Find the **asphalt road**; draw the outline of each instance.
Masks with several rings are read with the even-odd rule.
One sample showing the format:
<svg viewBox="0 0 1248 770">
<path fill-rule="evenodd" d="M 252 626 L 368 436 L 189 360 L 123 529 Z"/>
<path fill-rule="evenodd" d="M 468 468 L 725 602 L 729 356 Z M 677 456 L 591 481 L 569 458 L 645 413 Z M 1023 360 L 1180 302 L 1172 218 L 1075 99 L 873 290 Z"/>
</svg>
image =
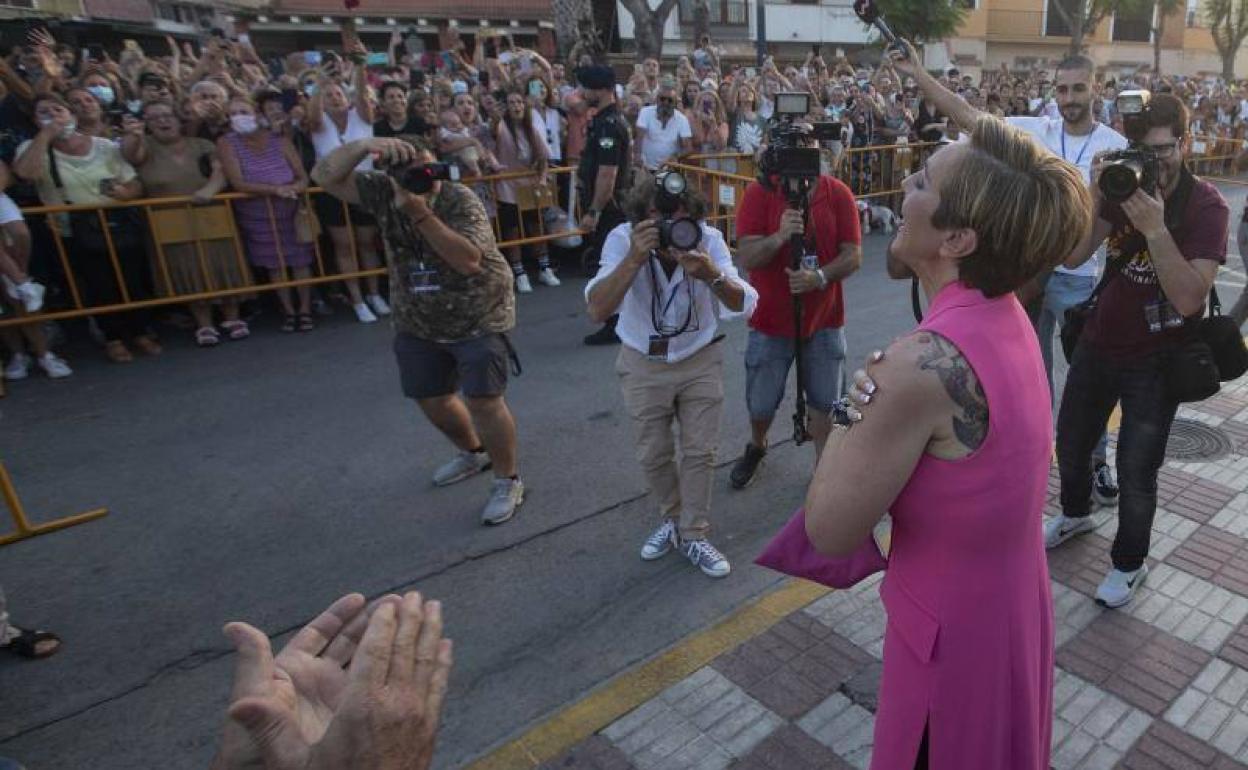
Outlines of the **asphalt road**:
<svg viewBox="0 0 1248 770">
<path fill-rule="evenodd" d="M 125 367 L 108 366 L 90 346 L 69 350 L 77 375 L 64 382 L 17 382 L 0 405 L 0 451 L 33 518 L 44 519 L 105 505 L 112 513 L 103 520 L 0 549 L 0 575 L 15 621 L 56 629 L 67 644 L 59 656 L 36 664 L 0 658 L 0 751 L 33 769 L 203 768 L 214 749 L 234 661 L 219 628 L 228 620 L 244 619 L 275 635 L 289 634 L 340 594 L 354 590 L 370 595 L 415 588 L 444 600 L 457 655 L 437 766 L 454 768 L 514 735 L 535 720 L 772 587 L 781 578 L 749 562 L 802 499 L 814 452 L 788 443 L 789 405 L 782 406 L 764 475 L 744 493 L 728 490 L 728 468 L 746 441 L 743 356 L 746 330 L 740 320 L 727 325 L 726 403 L 714 508 L 716 542 L 735 564 L 730 578 L 713 582 L 674 556 L 646 565 L 635 552 L 657 516 L 634 458 L 632 437 L 612 369 L 615 349 L 584 349 L 583 279 L 521 298 L 515 341 L 526 368 L 507 393 L 518 422 L 528 500 L 513 523 L 486 530 L 476 520 L 489 486 L 484 477 L 442 490 L 429 485 L 431 471 L 450 456 L 450 447 L 399 394 L 388 328 L 350 323 L 342 312 L 309 335 L 279 335 L 270 316 L 250 341 L 201 352 L 171 331 L 166 355 Z M 884 237 L 867 238 L 865 268 L 846 283 L 850 359 L 854 364 L 912 326 L 908 283 L 889 282 L 883 271 Z M 1243 285 L 1242 264 L 1235 258 L 1226 285 Z"/>
</svg>

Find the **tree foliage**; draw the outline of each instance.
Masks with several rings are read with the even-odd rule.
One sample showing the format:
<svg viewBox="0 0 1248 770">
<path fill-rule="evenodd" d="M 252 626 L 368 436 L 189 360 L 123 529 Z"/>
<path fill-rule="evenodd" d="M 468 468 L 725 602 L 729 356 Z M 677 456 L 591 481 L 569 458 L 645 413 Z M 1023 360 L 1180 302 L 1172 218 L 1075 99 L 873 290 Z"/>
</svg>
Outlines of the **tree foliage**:
<svg viewBox="0 0 1248 770">
<path fill-rule="evenodd" d="M 966 12 L 967 4 L 962 0 L 879 0 L 878 5 L 891 30 L 898 36 L 917 43 L 929 41 L 941 40 L 955 36 Z"/>
</svg>

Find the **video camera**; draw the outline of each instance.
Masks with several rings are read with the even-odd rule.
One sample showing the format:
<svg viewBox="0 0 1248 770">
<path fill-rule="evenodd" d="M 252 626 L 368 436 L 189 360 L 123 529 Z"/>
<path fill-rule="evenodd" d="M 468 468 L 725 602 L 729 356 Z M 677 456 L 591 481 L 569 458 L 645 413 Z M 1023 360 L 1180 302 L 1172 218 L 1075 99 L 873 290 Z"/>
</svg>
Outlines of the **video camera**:
<svg viewBox="0 0 1248 770">
<path fill-rule="evenodd" d="M 700 244 L 702 237 L 701 227 L 696 221 L 688 217 L 675 218 L 675 213 L 681 206 L 683 196 L 687 189 L 687 181 L 683 175 L 673 170 L 663 170 L 656 174 L 655 181 L 656 185 L 655 206 L 661 216 L 658 225 L 660 249 L 674 248 L 681 251 L 692 251 Z"/>
<path fill-rule="evenodd" d="M 808 142 L 835 141 L 841 137 L 841 126 L 832 121 L 798 122 L 810 113 L 810 95 L 806 93 L 778 93 L 775 98 L 775 112 L 768 126 L 769 144 L 760 158 L 760 171 L 767 176 L 777 175 L 784 179 L 816 179 L 820 174 L 820 153 L 818 147 L 802 146 Z"/>
<path fill-rule="evenodd" d="M 1105 199 L 1114 203 L 1121 203 L 1131 197 L 1138 188 L 1149 195 L 1154 195 L 1159 175 L 1159 159 L 1154 151 L 1142 142 L 1148 130 L 1148 118 L 1151 93 L 1146 90 L 1122 91 L 1115 100 L 1116 109 L 1122 117 L 1124 132 L 1130 144 L 1128 148 L 1106 154 L 1103 159 L 1104 165 L 1099 178 L 1098 185 Z"/>
</svg>

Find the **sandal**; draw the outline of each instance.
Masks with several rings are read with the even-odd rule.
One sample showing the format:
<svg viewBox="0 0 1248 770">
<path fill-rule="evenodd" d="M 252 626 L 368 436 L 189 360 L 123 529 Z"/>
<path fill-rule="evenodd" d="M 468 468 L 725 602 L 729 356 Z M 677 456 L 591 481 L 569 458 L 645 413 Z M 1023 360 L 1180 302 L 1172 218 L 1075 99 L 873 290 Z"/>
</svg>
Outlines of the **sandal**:
<svg viewBox="0 0 1248 770">
<path fill-rule="evenodd" d="M 234 320 L 232 321 L 226 321 L 221 324 L 221 329 L 226 332 L 230 340 L 237 341 L 245 339 L 251 334 L 247 322 L 240 320 Z"/>
<path fill-rule="evenodd" d="M 118 340 L 114 340 L 107 343 L 105 349 L 106 354 L 110 361 L 114 363 L 131 363 L 134 359 L 132 354 L 122 341 Z"/>
<path fill-rule="evenodd" d="M 300 314 L 298 317 L 298 330 L 301 332 L 309 332 L 315 329 L 315 323 L 313 317 L 309 314 Z"/>
<path fill-rule="evenodd" d="M 147 335 L 137 336 L 132 340 L 136 347 L 145 354 L 149 356 L 158 356 L 163 353 L 163 349 L 154 337 Z"/>
<path fill-rule="evenodd" d="M 220 337 L 217 331 L 211 327 L 201 327 L 196 331 L 194 339 L 197 346 L 203 348 L 217 346 L 220 342 Z"/>
<path fill-rule="evenodd" d="M 292 333 L 296 331 L 297 320 L 295 315 L 285 315 L 282 323 L 280 329 L 283 333 Z"/>
<path fill-rule="evenodd" d="M 57 635 L 47 631 L 37 630 L 16 629 L 20 632 L 5 645 L 0 645 L 0 650 L 7 651 L 27 659 L 40 659 L 50 657 L 60 650 L 61 640 Z M 39 651 L 40 643 L 50 641 L 57 643 L 52 648 Z"/>
</svg>

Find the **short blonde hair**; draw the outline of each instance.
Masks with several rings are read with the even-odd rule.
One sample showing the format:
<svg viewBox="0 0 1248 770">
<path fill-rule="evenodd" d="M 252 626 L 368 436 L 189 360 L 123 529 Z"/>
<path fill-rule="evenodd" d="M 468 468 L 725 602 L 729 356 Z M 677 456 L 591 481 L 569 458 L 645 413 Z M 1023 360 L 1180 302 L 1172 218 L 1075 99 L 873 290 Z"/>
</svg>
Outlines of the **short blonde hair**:
<svg viewBox="0 0 1248 770">
<path fill-rule="evenodd" d="M 967 228 L 977 233 L 977 250 L 962 259 L 958 268 L 961 280 L 991 298 L 1017 290 L 1030 279 L 1065 260 L 1092 225 L 1092 200 L 1078 168 L 1049 152 L 1026 133 L 996 118 L 985 116 L 976 121 L 965 156 L 939 187 L 940 202 L 931 220 L 934 227 L 944 230 Z"/>
</svg>

